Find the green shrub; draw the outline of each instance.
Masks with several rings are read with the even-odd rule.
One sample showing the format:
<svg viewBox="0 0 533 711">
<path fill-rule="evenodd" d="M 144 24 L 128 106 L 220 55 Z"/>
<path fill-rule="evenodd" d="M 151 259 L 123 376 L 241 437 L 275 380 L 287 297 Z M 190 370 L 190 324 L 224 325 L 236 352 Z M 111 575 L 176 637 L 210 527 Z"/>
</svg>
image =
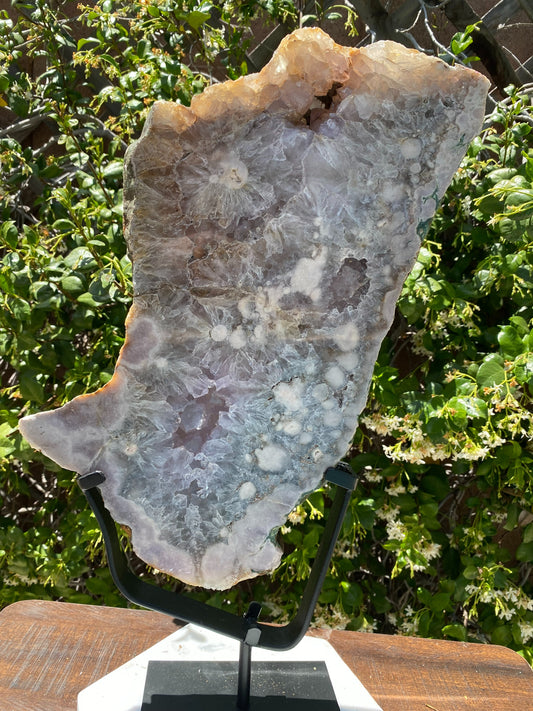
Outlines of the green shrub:
<svg viewBox="0 0 533 711">
<path fill-rule="evenodd" d="M 402 294 L 394 324 L 379 354 L 368 404 L 348 459 L 360 477 L 320 599 L 315 622 L 385 632 L 500 643 L 514 648 L 532 662 L 533 459 L 532 442 L 533 346 L 533 249 L 533 111 L 528 95 L 510 88 L 508 98 L 494 109 L 481 136 L 474 141 L 444 200 Z M 246 34 L 257 3 L 135 2 L 102 0 L 72 19 L 72 2 L 55 11 L 42 0 L 15 4 L 21 14 L 16 23 L 4 12 L 0 17 L 0 102 L 7 127 L 0 132 L 1 191 L 0 278 L 3 306 L 0 318 L 0 497 L 0 605 L 29 597 L 124 605 L 107 572 L 100 534 L 73 477 L 32 450 L 16 431 L 21 415 L 58 406 L 109 381 L 123 337 L 123 325 L 131 297 L 131 271 L 122 236 L 122 164 L 125 147 L 138 135 L 150 104 L 157 98 L 186 103 L 209 82 L 215 66 L 235 78 L 245 71 Z M 272 619 L 281 620 L 295 611 L 327 514 L 330 492 L 321 489 L 295 510 L 281 533 L 287 555 L 273 577 L 246 582 L 226 593 L 195 593 L 212 604 L 240 611 L 252 598 L 264 601 Z M 264 5 L 273 17 L 294 20 L 294 5 L 283 0 Z"/>
</svg>

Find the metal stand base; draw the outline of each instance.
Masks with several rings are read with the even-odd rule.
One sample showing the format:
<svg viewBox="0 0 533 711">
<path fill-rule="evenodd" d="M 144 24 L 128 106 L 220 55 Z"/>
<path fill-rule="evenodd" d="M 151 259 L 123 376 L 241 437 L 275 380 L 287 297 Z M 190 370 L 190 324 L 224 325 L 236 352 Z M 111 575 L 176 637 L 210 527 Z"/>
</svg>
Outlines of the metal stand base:
<svg viewBox="0 0 533 711">
<path fill-rule="evenodd" d="M 236 662 L 181 662 L 149 661 L 147 677 L 141 711 L 234 711 L 240 707 L 236 704 L 235 691 L 238 681 L 238 666 Z M 340 711 L 325 663 L 319 662 L 253 662 L 251 690 L 248 707 L 249 711 Z"/>
</svg>

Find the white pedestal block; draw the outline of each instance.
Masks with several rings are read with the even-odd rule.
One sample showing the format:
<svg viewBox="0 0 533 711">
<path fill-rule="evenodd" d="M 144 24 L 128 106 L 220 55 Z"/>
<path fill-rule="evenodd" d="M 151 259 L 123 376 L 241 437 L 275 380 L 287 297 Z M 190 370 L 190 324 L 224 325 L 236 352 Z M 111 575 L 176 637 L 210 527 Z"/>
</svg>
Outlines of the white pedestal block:
<svg viewBox="0 0 533 711">
<path fill-rule="evenodd" d="M 237 661 L 239 657 L 239 641 L 204 629 L 190 623 L 82 691 L 78 696 L 78 711 L 140 711 L 142 702 L 148 660 L 173 661 Z M 295 648 L 284 652 L 278 652 L 257 648 L 252 649 L 252 661 L 325 661 L 341 711 L 383 711 L 358 679 L 326 640 L 306 636 Z"/>
</svg>

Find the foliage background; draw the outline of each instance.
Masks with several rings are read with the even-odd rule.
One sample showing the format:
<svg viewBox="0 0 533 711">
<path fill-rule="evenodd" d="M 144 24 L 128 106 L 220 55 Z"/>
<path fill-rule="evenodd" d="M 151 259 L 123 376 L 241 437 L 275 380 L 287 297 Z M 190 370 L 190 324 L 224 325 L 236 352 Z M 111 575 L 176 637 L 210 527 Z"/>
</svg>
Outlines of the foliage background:
<svg viewBox="0 0 533 711">
<path fill-rule="evenodd" d="M 367 406 L 347 459 L 360 477 L 315 616 L 316 625 L 504 644 L 533 661 L 533 299 L 533 152 L 531 91 L 512 88 L 487 118 L 482 135 L 474 141 L 443 202 L 398 304 L 396 319 L 381 349 Z M 290 0 L 212 4 L 161 0 L 100 0 L 89 7 L 39 0 L 13 3 L 13 10 L 0 15 L 0 192 L 0 282 L 2 305 L 0 320 L 0 605 L 32 597 L 125 606 L 107 571 L 100 533 L 72 476 L 32 450 L 17 432 L 21 415 L 58 406 L 109 381 L 123 338 L 123 325 L 131 297 L 131 270 L 122 235 L 122 166 L 125 147 L 139 135 L 149 107 L 156 98 L 186 103 L 217 76 L 236 77 L 247 71 L 245 52 L 257 15 L 296 26 L 301 18 Z M 225 593 L 189 592 L 213 604 L 241 612 L 251 599 L 263 600 L 269 619 L 281 621 L 295 611 L 330 502 L 326 488 L 315 493 L 292 513 L 281 534 L 287 555 L 272 577 L 249 581 Z M 353 30 L 353 15 L 319 8 L 308 23 L 341 22 Z M 455 37 L 455 55 L 467 49 L 473 29 Z M 153 574 L 134 560 L 139 575 Z M 163 585 L 181 587 L 157 574 Z"/>
</svg>

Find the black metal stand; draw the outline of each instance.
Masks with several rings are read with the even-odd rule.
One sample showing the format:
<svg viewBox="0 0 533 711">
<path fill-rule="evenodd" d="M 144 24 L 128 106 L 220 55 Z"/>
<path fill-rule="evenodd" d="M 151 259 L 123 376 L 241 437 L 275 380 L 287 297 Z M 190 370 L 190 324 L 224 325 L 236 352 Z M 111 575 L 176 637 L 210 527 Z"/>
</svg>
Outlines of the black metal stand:
<svg viewBox="0 0 533 711">
<path fill-rule="evenodd" d="M 318 663 L 293 663 L 291 692 L 284 691 L 288 665 L 256 665 L 251 663 L 251 648 L 255 646 L 279 651 L 291 649 L 303 638 L 311 620 L 356 480 L 352 471 L 342 463 L 325 471 L 324 479 L 338 487 L 330 510 L 320 545 L 296 615 L 286 626 L 274 627 L 257 622 L 261 606 L 253 601 L 243 618 L 176 593 L 162 589 L 139 578 L 132 573 L 118 537 L 115 522 L 105 507 L 98 486 L 106 480 L 103 472 L 92 472 L 79 477 L 78 481 L 85 494 L 102 530 L 111 574 L 119 590 L 131 602 L 240 640 L 240 655 L 238 667 L 229 663 L 180 663 L 150 662 L 142 711 L 222 711 L 228 709 L 262 711 L 279 705 L 288 711 L 308 711 L 339 711 L 325 665 Z M 224 691 L 229 679 L 233 678 L 233 689 L 236 675 L 237 700 L 232 692 Z M 184 671 L 183 664 L 193 664 L 196 668 L 176 676 L 176 663 Z M 255 686 L 263 688 L 251 694 L 251 674 L 253 668 Z M 321 680 L 316 689 L 310 679 Z"/>
</svg>

